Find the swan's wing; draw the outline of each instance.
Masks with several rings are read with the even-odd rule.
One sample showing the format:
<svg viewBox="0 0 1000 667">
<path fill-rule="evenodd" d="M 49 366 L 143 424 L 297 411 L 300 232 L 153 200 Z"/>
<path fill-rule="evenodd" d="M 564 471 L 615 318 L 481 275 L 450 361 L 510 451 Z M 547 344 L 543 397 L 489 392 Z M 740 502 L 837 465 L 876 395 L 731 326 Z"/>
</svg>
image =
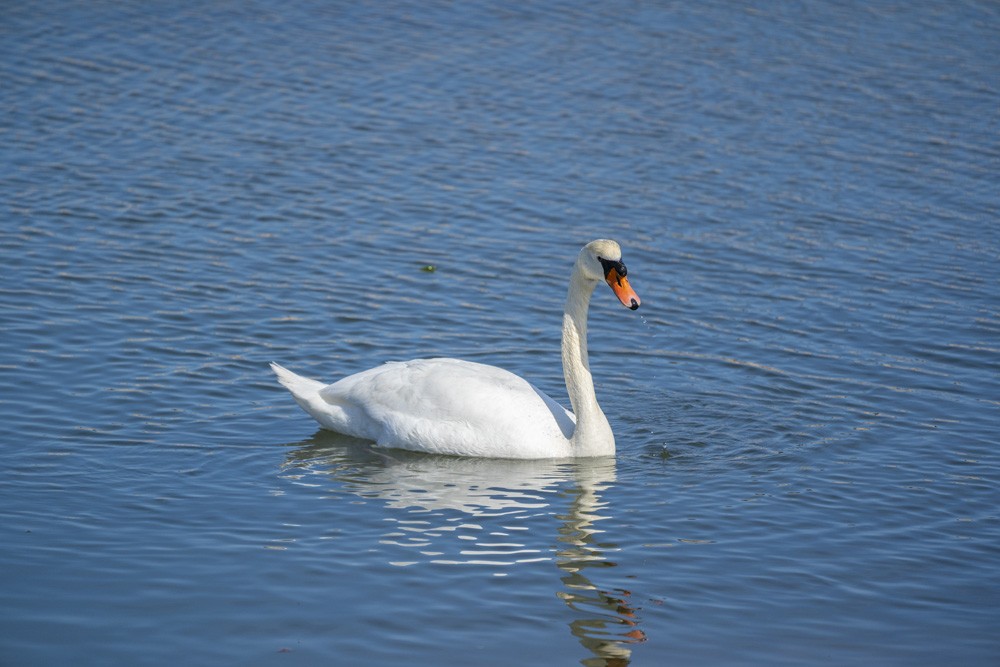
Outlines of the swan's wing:
<svg viewBox="0 0 1000 667">
<path fill-rule="evenodd" d="M 547 456 L 568 455 L 568 450 L 553 452 L 554 447 L 565 447 L 575 425 L 572 414 L 525 380 L 500 368 L 454 359 L 424 359 L 391 363 L 345 378 L 320 390 L 319 397 L 346 414 L 346 423 L 339 429 L 349 434 L 374 440 L 381 445 L 441 453 L 501 457 L 530 458 L 535 450 Z"/>
</svg>

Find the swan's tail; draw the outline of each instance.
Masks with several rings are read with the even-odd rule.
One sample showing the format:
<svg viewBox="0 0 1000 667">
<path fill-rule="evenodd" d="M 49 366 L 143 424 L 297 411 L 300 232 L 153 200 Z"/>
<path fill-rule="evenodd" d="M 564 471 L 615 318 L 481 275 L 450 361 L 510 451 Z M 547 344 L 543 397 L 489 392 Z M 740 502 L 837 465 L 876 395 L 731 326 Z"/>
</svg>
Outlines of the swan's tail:
<svg viewBox="0 0 1000 667">
<path fill-rule="evenodd" d="M 270 365 L 280 383 L 289 390 L 298 405 L 324 428 L 356 437 L 374 439 L 362 428 L 365 422 L 360 418 L 361 412 L 346 401 L 340 400 L 335 396 L 322 396 L 319 391 L 327 387 L 324 383 L 300 376 L 271 361 Z"/>
<path fill-rule="evenodd" d="M 280 383 L 289 390 L 295 400 L 306 412 L 315 417 L 317 406 L 323 402 L 318 392 L 324 387 L 324 383 L 300 376 L 272 361 L 269 365 L 276 375 Z"/>
</svg>

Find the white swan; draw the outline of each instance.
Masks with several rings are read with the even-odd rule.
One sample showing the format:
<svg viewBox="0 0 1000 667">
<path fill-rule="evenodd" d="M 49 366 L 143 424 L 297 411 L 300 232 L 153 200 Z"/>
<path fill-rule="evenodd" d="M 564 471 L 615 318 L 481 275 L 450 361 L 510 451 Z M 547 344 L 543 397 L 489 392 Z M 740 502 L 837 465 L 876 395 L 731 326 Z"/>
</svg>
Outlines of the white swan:
<svg viewBox="0 0 1000 667">
<path fill-rule="evenodd" d="M 590 298 L 598 282 L 605 279 L 623 305 L 635 311 L 641 301 L 628 282 L 618 243 L 610 240 L 595 240 L 582 248 L 572 272 L 563 320 L 562 361 L 567 390 L 574 412 L 570 412 L 522 378 L 498 367 L 448 358 L 423 359 L 390 363 L 346 377 L 329 385 L 299 376 L 272 362 L 271 367 L 300 406 L 326 429 L 373 441 L 380 446 L 442 454 L 517 459 L 537 459 L 614 455 L 616 442 L 607 419 L 598 404 L 587 356 L 587 317 Z"/>
</svg>

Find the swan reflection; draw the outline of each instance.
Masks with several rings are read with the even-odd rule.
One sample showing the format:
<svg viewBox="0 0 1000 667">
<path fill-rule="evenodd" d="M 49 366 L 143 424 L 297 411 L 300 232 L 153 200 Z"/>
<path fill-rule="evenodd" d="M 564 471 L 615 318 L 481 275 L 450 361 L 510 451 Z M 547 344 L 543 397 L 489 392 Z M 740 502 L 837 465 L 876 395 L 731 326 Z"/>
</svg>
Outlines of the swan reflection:
<svg viewBox="0 0 1000 667">
<path fill-rule="evenodd" d="M 289 451 L 282 475 L 294 483 L 327 487 L 332 478 L 339 490 L 378 501 L 394 511 L 388 514 L 389 528 L 379 542 L 402 554 L 389 563 L 403 567 L 425 563 L 488 566 L 500 577 L 521 562 L 553 561 L 561 572 L 562 587 L 556 593 L 575 614 L 569 630 L 592 655 L 583 665 L 628 665 L 632 644 L 646 640 L 628 590 L 602 590 L 588 577 L 588 570 L 615 566 L 608 556 L 619 550 L 616 544 L 600 539 L 599 521 L 607 518 L 608 507 L 599 494 L 615 482 L 615 459 L 537 460 L 505 460 L 444 457 L 373 448 L 370 443 L 323 431 Z M 560 521 L 550 537 L 540 538 L 534 517 L 550 520 L 553 515 Z M 553 510 L 565 506 L 567 495 L 570 501 L 564 514 L 553 514 Z"/>
<path fill-rule="evenodd" d="M 631 592 L 625 589 L 603 590 L 594 585 L 584 572 L 588 569 L 615 566 L 606 554 L 619 550 L 616 544 L 597 540 L 602 531 L 594 527 L 595 522 L 607 517 L 599 513 L 608 505 L 598 496 L 614 479 L 614 460 L 602 462 L 604 467 L 577 467 L 569 512 L 559 517 L 563 522 L 558 530 L 561 548 L 557 553 L 557 564 L 563 573 L 561 579 L 566 589 L 557 593 L 579 616 L 571 624 L 571 631 L 585 647 L 595 654 L 594 658 L 582 662 L 589 667 L 628 665 L 631 653 L 628 645 L 646 641 L 645 633 L 639 628 L 638 609 L 630 602 Z M 610 469 L 610 475 L 601 474 Z"/>
</svg>

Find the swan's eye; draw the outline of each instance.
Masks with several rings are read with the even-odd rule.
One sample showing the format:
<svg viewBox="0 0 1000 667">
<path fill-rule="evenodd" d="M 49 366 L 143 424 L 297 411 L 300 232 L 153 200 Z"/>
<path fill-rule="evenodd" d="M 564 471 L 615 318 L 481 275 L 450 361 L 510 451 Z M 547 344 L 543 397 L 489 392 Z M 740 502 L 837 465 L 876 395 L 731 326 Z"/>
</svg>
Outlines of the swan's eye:
<svg viewBox="0 0 1000 667">
<path fill-rule="evenodd" d="M 620 261 L 608 260 L 602 257 L 598 257 L 598 259 L 602 265 L 606 278 L 613 268 L 617 273 L 619 277 L 625 277 L 627 274 L 627 270 L 624 264 Z"/>
</svg>

